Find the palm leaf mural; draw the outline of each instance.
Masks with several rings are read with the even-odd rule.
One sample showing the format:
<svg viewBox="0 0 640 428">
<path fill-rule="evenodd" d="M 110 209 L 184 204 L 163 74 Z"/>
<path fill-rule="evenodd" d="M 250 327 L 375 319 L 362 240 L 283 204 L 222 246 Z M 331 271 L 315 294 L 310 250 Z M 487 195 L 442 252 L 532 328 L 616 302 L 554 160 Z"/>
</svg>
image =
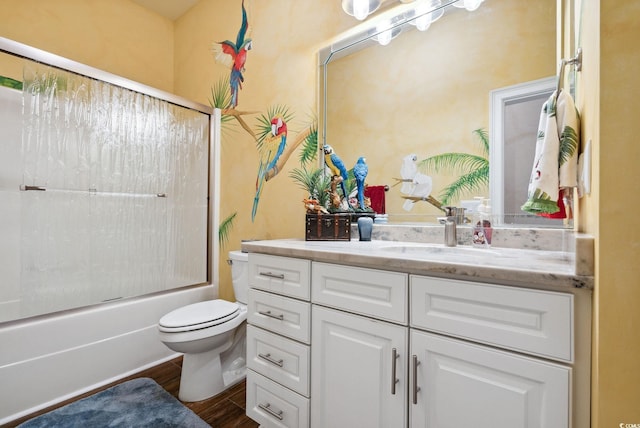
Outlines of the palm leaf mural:
<svg viewBox="0 0 640 428">
<path fill-rule="evenodd" d="M 220 244 L 223 248 L 228 242 L 231 231 L 233 227 L 233 222 L 237 215 L 237 212 L 234 213 L 225 218 L 219 225 L 218 236 Z"/>
<path fill-rule="evenodd" d="M 302 148 L 299 156 L 300 164 L 304 166 L 311 162 L 315 160 L 318 152 L 318 129 L 317 122 L 315 119 L 309 127 L 309 134 L 304 139 L 302 143 Z"/>
<path fill-rule="evenodd" d="M 15 79 L 3 76 L 0 76 L 0 86 L 8 87 L 13 89 L 22 90 L 23 86 L 22 82 Z"/>
<path fill-rule="evenodd" d="M 229 77 L 221 77 L 214 85 L 211 89 L 211 96 L 209 100 L 210 105 L 212 108 L 216 108 L 224 110 L 231 101 L 231 94 L 229 86 Z M 233 120 L 233 116 L 226 114 L 222 114 L 221 121 L 223 125 Z"/>
<path fill-rule="evenodd" d="M 488 158 L 489 150 L 489 140 L 487 131 L 481 128 L 472 131 L 478 138 L 483 151 L 483 156 L 476 155 L 465 153 L 446 153 L 429 157 L 419 162 L 418 165 L 421 170 L 425 172 L 432 172 L 436 173 L 445 172 L 460 174 L 459 178 L 442 190 L 440 197 L 443 205 L 447 205 L 460 198 L 462 194 L 467 192 L 471 193 L 483 190 L 489 183 L 489 162 Z"/>
</svg>

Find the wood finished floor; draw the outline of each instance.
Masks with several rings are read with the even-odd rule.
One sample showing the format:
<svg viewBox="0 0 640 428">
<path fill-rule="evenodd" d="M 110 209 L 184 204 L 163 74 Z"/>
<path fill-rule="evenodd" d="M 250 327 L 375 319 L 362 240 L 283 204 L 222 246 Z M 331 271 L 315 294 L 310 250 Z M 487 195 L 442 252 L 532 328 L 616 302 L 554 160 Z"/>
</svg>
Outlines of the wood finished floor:
<svg viewBox="0 0 640 428">
<path fill-rule="evenodd" d="M 220 394 L 207 400 L 191 403 L 183 403 L 206 422 L 214 428 L 257 428 L 258 424 L 245 415 L 245 382 L 243 381 Z M 27 420 L 72 402 L 131 379 L 145 377 L 153 379 L 167 391 L 177 398 L 179 389 L 182 357 L 178 358 L 140 372 L 116 382 L 107 385 L 40 411 L 14 421 L 2 427 L 14 427 Z"/>
</svg>

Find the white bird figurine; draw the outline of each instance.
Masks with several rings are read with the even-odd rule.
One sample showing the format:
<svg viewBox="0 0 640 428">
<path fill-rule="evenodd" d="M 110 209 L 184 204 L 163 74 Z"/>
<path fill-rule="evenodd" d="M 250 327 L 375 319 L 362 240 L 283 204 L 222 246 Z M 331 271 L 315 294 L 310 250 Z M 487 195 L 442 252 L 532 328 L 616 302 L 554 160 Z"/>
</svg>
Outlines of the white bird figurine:
<svg viewBox="0 0 640 428">
<path fill-rule="evenodd" d="M 402 185 L 400 191 L 402 193 L 410 195 L 413 192 L 414 186 L 413 180 L 418 171 L 417 164 L 416 165 L 417 158 L 417 154 L 409 154 L 403 158 L 402 163 L 400 170 L 400 174 L 402 179 Z"/>
<path fill-rule="evenodd" d="M 417 198 L 426 198 L 431 194 L 433 185 L 431 177 L 427 175 L 417 172 L 412 181 L 413 189 L 409 196 Z M 407 199 L 403 205 L 403 210 L 409 211 L 413 208 L 415 201 L 413 200 Z"/>
</svg>

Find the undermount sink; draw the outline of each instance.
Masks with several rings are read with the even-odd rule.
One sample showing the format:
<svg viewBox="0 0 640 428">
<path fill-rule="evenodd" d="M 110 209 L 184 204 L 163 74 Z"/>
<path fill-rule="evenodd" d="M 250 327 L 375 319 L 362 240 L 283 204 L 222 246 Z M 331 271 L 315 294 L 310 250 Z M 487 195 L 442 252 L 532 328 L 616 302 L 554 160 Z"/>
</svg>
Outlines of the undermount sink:
<svg viewBox="0 0 640 428">
<path fill-rule="evenodd" d="M 393 245 L 380 248 L 383 251 L 401 254 L 406 254 L 407 256 L 418 257 L 422 255 L 426 257 L 433 257 L 438 255 L 455 257 L 456 256 L 469 256 L 480 257 L 488 255 L 498 256 L 500 253 L 491 249 L 462 246 L 448 247 L 443 245 L 433 244 L 405 244 L 401 245 Z"/>
</svg>

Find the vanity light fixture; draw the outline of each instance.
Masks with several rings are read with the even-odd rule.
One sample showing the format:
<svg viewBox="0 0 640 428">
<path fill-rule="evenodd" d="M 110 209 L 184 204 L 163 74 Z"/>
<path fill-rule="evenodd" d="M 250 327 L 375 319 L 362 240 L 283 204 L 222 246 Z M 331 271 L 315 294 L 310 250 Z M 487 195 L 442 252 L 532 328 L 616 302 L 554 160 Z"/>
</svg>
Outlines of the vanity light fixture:
<svg viewBox="0 0 640 428">
<path fill-rule="evenodd" d="M 342 0 L 342 7 L 345 12 L 359 20 L 363 20 L 367 18 L 367 16 L 374 12 L 379 8 L 381 4 L 381 0 Z"/>
<path fill-rule="evenodd" d="M 379 23 L 376 27 L 375 31 L 377 34 L 372 38 L 377 40 L 379 44 L 385 46 L 389 44 L 391 40 L 398 36 L 402 30 L 400 26 L 394 26 L 393 20 L 386 20 Z"/>
<path fill-rule="evenodd" d="M 475 11 L 480 5 L 484 0 L 459 0 L 455 2 L 452 5 L 459 8 L 464 8 L 468 11 Z"/>
<path fill-rule="evenodd" d="M 430 26 L 434 22 L 441 18 L 445 11 L 440 7 L 442 3 L 441 0 L 421 0 L 416 3 L 415 9 L 413 9 L 411 16 L 408 16 L 410 24 L 415 26 L 420 31 L 426 31 Z"/>
</svg>

